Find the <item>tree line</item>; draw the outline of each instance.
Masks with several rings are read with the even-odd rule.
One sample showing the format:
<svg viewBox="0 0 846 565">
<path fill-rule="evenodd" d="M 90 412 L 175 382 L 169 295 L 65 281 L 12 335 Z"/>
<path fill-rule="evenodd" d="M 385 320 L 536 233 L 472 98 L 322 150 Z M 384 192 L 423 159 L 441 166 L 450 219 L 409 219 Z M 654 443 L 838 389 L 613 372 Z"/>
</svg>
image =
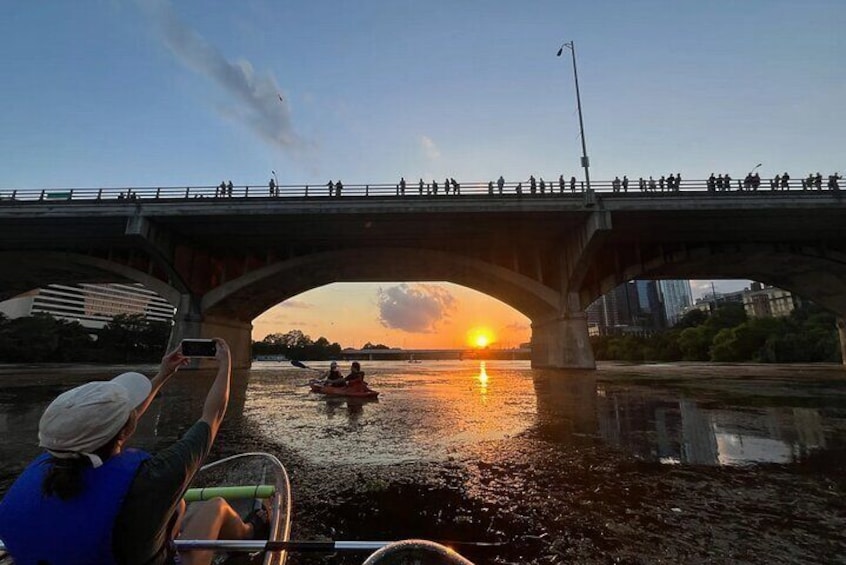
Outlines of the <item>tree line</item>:
<svg viewBox="0 0 846 565">
<path fill-rule="evenodd" d="M 650 335 L 601 336 L 591 338 L 596 360 L 657 361 L 762 362 L 767 363 L 823 362 L 840 362 L 840 346 L 834 315 L 815 305 L 805 305 L 793 311 L 790 316 L 778 318 L 749 318 L 740 303 L 727 303 L 719 306 L 711 315 L 699 310 L 691 310 L 670 330 Z"/>
<path fill-rule="evenodd" d="M 0 359 L 4 362 L 88 362 L 111 363 L 156 362 L 160 360 L 167 345 L 171 329 L 171 323 L 149 320 L 139 314 L 123 314 L 116 316 L 101 329 L 86 328 L 78 322 L 55 318 L 45 313 L 37 313 L 31 316 L 11 319 L 0 313 Z"/>
</svg>

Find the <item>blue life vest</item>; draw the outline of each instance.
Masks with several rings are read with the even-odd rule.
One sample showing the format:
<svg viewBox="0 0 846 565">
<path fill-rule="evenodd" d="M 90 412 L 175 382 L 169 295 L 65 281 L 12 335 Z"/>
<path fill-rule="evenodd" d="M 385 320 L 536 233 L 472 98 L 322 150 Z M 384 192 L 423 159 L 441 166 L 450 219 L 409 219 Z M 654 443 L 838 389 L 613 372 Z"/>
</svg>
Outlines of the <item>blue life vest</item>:
<svg viewBox="0 0 846 565">
<path fill-rule="evenodd" d="M 35 459 L 15 482 L 0 503 L 0 537 L 17 565 L 68 565 L 115 564 L 112 546 L 112 534 L 115 521 L 140 465 L 149 455 L 141 451 L 129 450 L 108 459 L 98 468 L 86 467 L 83 472 L 83 489 L 81 494 L 64 501 L 56 496 L 43 496 L 42 483 L 50 467 L 50 454 L 44 454 Z"/>
</svg>

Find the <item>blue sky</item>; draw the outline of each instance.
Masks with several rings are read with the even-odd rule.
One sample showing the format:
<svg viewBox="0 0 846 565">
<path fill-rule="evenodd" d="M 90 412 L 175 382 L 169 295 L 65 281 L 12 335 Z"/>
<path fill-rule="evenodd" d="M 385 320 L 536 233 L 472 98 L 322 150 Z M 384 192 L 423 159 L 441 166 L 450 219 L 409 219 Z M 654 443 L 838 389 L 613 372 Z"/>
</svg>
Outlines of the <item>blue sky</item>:
<svg viewBox="0 0 846 565">
<path fill-rule="evenodd" d="M 238 184 L 265 184 L 274 169 L 281 183 L 393 183 L 403 174 L 407 179 L 455 177 L 460 182 L 485 181 L 503 175 L 508 180 L 578 174 L 580 147 L 571 59 L 554 55 L 563 41 L 575 41 L 588 151 L 593 179 L 681 172 L 686 179 L 703 178 L 713 171 L 741 176 L 760 162 L 762 177 L 788 170 L 795 179 L 810 172 L 845 171 L 846 3 L 841 0 L 745 0 L 543 1 L 521 2 L 441 1 L 281 2 L 275 1 L 47 0 L 40 2 L 4 2 L 0 19 L 4 83 L 0 95 L 0 187 L 214 185 L 226 178 Z"/>
</svg>

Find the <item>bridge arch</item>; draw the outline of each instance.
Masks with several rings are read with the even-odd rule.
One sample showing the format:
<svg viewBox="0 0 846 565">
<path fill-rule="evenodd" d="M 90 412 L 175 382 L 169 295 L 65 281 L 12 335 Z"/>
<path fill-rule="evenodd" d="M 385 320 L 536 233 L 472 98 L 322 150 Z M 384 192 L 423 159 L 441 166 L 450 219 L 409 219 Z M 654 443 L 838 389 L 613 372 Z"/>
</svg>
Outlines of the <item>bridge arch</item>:
<svg viewBox="0 0 846 565">
<path fill-rule="evenodd" d="M 814 246 L 787 246 L 778 244 L 750 243 L 733 245 L 707 245 L 686 248 L 683 252 L 668 253 L 644 261 L 626 265 L 599 287 L 583 291 L 581 298 L 583 303 L 589 303 L 618 285 L 634 279 L 750 279 L 773 285 L 788 290 L 808 299 L 842 317 L 846 314 L 846 254 L 841 253 Z"/>
<path fill-rule="evenodd" d="M 532 279 L 498 266 L 452 253 L 410 248 L 370 248 L 324 252 L 275 263 L 228 282 L 207 293 L 202 300 L 202 312 L 206 315 L 251 320 L 280 302 L 314 288 L 337 282 L 445 281 L 455 283 L 476 290 L 501 301 L 533 320 L 554 315 L 560 309 L 560 293 Z"/>
<path fill-rule="evenodd" d="M 106 283 L 129 282 L 139 283 L 158 294 L 175 307 L 179 304 L 180 292 L 160 279 L 126 265 L 100 258 L 78 253 L 42 251 L 16 251 L 14 252 L 0 252 L 0 264 L 14 265 L 14 273 L 8 272 L 0 275 L 0 300 L 5 300 L 23 292 L 53 284 Z M 4 275 L 10 276 L 9 280 L 4 280 Z"/>
</svg>

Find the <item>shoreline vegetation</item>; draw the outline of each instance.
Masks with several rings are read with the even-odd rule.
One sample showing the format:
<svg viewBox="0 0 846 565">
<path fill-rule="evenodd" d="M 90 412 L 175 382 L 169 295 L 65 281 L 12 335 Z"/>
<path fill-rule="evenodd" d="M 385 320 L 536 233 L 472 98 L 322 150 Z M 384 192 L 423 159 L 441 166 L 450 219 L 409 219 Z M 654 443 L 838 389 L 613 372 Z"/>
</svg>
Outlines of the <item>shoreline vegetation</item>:
<svg viewBox="0 0 846 565">
<path fill-rule="evenodd" d="M 815 305 L 806 305 L 781 318 L 748 318 L 741 304 L 728 303 L 721 306 L 709 315 L 699 310 L 690 311 L 672 329 L 648 334 L 590 337 L 596 361 L 654 362 L 791 363 L 836 363 L 841 361 L 840 343 L 833 314 Z M 80 363 L 111 364 L 157 362 L 164 353 L 171 327 L 169 323 L 150 321 L 140 315 L 117 315 L 102 329 L 85 328 L 79 323 L 54 318 L 47 314 L 11 319 L 0 314 L 0 359 L 5 363 Z M 282 333 L 275 333 L 252 343 L 252 356 L 315 361 L 365 357 L 368 351 L 379 352 L 378 359 L 403 360 L 413 353 L 416 359 L 422 359 L 416 351 L 393 348 L 380 343 L 365 343 L 355 356 L 340 345 L 322 336 L 315 340 L 297 329 Z M 430 351 L 426 360 L 493 359 L 529 359 L 528 350 L 516 356 L 514 351 L 488 348 L 472 351 L 452 350 Z"/>
</svg>

